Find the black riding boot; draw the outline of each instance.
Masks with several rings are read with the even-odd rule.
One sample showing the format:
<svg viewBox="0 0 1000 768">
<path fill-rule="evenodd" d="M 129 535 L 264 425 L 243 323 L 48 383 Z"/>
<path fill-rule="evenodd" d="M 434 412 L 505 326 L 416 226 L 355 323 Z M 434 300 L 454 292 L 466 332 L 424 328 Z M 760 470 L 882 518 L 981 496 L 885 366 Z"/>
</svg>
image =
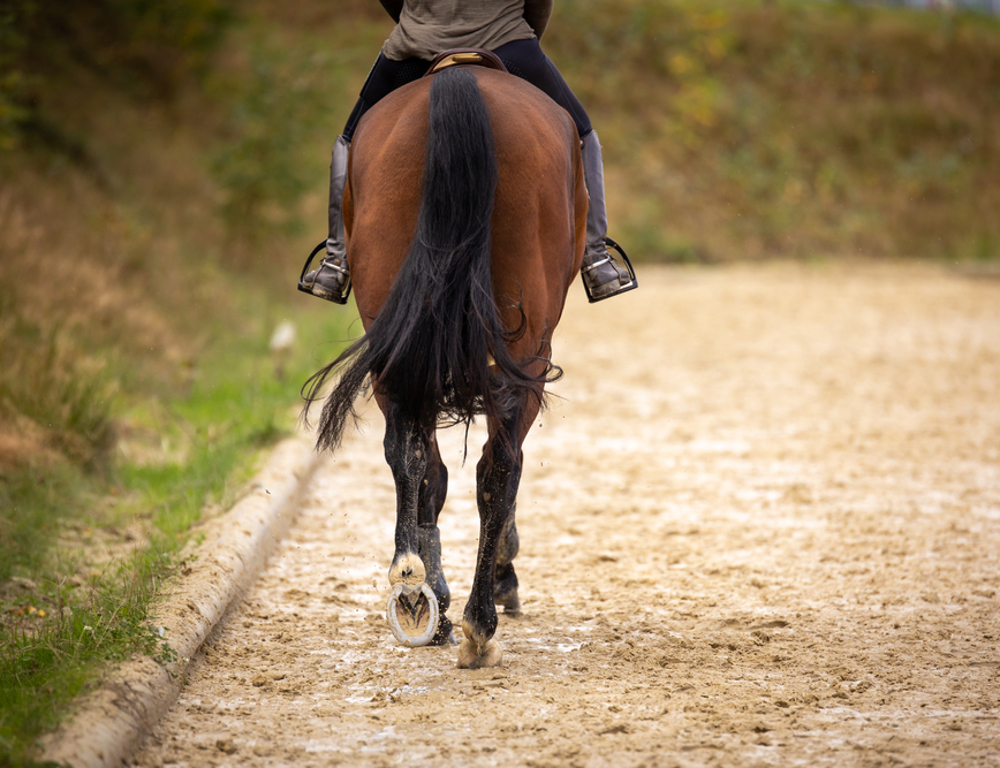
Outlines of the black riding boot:
<svg viewBox="0 0 1000 768">
<path fill-rule="evenodd" d="M 607 219 L 603 173 L 603 161 L 597 132 L 592 130 L 582 141 L 582 156 L 585 179 L 590 201 L 587 220 L 587 243 L 581 272 L 586 292 L 591 302 L 599 301 L 636 288 L 637 284 L 629 270 L 622 267 L 617 263 L 607 245 Z"/>
<path fill-rule="evenodd" d="M 314 295 L 327 300 L 342 304 L 346 303 L 350 284 L 345 242 L 343 215 L 343 198 L 346 184 L 349 148 L 349 142 L 339 135 L 332 151 L 330 183 L 329 222 L 329 233 L 326 243 L 326 255 L 322 260 L 319 267 L 305 275 L 302 281 L 302 286 Z"/>
</svg>

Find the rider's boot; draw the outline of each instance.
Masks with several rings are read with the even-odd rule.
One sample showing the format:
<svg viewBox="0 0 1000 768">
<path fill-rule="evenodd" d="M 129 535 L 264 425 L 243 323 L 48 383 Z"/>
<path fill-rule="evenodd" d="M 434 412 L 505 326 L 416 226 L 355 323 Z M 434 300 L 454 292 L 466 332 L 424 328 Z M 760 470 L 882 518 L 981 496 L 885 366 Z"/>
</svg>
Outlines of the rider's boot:
<svg viewBox="0 0 1000 768">
<path fill-rule="evenodd" d="M 593 302 L 609 298 L 637 287 L 631 273 L 616 262 L 607 246 L 607 220 L 601 148 L 597 132 L 593 130 L 582 140 L 582 156 L 585 181 L 589 196 L 589 207 L 587 219 L 587 242 L 581 272 L 588 299 Z"/>
<path fill-rule="evenodd" d="M 327 300 L 342 304 L 346 303 L 349 290 L 349 269 L 347 265 L 343 215 L 343 199 L 346 182 L 349 150 L 349 142 L 339 135 L 333 147 L 330 178 L 329 233 L 326 243 L 326 256 L 322 259 L 318 268 L 306 274 L 301 284 L 314 295 Z"/>
</svg>

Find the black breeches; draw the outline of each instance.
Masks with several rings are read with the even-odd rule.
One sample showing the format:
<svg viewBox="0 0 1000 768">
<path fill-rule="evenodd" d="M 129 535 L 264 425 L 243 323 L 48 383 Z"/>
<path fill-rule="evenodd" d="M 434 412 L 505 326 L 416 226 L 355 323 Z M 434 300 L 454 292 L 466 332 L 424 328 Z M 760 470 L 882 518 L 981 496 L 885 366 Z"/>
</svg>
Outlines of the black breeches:
<svg viewBox="0 0 1000 768">
<path fill-rule="evenodd" d="M 422 77 L 430 67 L 431 62 L 416 58 L 412 58 L 401 61 L 395 61 L 387 58 L 380 53 L 368 75 L 357 102 L 348 120 L 342 133 L 343 138 L 348 142 L 352 141 L 357 124 L 366 112 L 376 103 L 391 92 L 398 88 Z"/>
<path fill-rule="evenodd" d="M 499 47 L 494 51 L 510 72 L 536 86 L 566 110 L 574 120 L 581 138 L 590 133 L 592 129 L 588 115 L 568 86 L 559 71 L 542 51 L 537 39 L 515 41 Z M 344 128 L 343 137 L 350 142 L 361 118 L 372 106 L 389 93 L 406 84 L 422 77 L 430 67 L 430 62 L 417 58 L 412 58 L 401 61 L 390 60 L 380 53 L 367 78 L 357 102 Z"/>
<path fill-rule="evenodd" d="M 515 41 L 502 46 L 494 51 L 505 65 L 510 73 L 522 78 L 541 90 L 569 113 L 575 123 L 581 139 L 592 131 L 590 119 L 582 105 L 572 92 L 554 63 L 543 53 L 537 39 Z"/>
</svg>

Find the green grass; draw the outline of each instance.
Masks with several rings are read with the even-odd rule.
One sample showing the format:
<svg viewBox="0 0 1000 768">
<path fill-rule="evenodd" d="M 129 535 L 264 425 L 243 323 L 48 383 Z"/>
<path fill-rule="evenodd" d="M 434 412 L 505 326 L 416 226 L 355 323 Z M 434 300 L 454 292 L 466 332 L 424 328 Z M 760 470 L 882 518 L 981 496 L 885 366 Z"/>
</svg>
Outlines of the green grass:
<svg viewBox="0 0 1000 768">
<path fill-rule="evenodd" d="M 134 653 L 144 653 L 164 664 L 177 658 L 150 622 L 150 611 L 159 583 L 170 567 L 170 554 L 154 548 L 130 556 L 89 581 L 85 588 L 73 589 L 64 581 L 42 580 L 35 583 L 16 599 L 7 598 L 2 604 L 5 612 L 0 648 L 0 759 L 15 765 L 29 760 L 35 737 L 57 726 L 73 699 L 92 685 L 96 672 L 108 664 L 121 661 Z"/>
<path fill-rule="evenodd" d="M 270 311 L 253 312 L 270 301 L 257 288 L 243 299 L 248 316 L 240 333 L 222 337 L 203 352 L 188 393 L 127 402 L 114 419 L 120 426 L 122 447 L 100 477 L 65 462 L 41 472 L 30 467 L 0 478 L 0 500 L 5 511 L 0 561 L 4 566 L 0 629 L 0 754 L 15 762 L 30 758 L 36 737 L 56 726 L 74 698 L 94 685 L 108 666 L 140 652 L 163 662 L 172 660 L 168 631 L 162 639 L 156 629 L 157 586 L 171 573 L 195 523 L 208 503 L 228 507 L 258 462 L 261 451 L 294 429 L 299 386 L 318 366 L 317 355 L 329 354 L 337 345 L 323 343 L 345 337 L 344 323 L 353 314 L 319 303 L 279 307 L 297 322 L 301 338 L 278 374 L 267 342 L 273 323 Z M 110 560 L 93 553 L 107 549 L 117 553 Z M 129 543 L 136 530 L 142 538 Z"/>
<path fill-rule="evenodd" d="M 22 316 L 9 294 L 0 290 L 0 357 L 4 362 L 0 375 L 0 416 L 9 419 L 23 418 L 33 423 L 38 429 L 37 439 L 81 466 L 94 468 L 102 465 L 115 442 L 114 424 L 110 416 L 111 391 L 102 366 L 70 350 L 67 337 L 58 324 L 50 324 L 46 330 Z M 4 566 L 0 565 L 0 582 L 4 576 Z M 30 449 L 30 441 L 26 440 L 26 447 Z M 0 530 L 0 543 L 4 534 Z"/>
</svg>

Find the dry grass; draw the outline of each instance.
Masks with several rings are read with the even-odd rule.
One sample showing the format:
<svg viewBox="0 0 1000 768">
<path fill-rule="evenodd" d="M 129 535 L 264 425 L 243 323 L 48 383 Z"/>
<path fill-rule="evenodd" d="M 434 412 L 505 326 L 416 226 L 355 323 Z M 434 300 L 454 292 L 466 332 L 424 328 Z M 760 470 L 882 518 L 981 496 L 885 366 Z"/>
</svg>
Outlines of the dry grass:
<svg viewBox="0 0 1000 768">
<path fill-rule="evenodd" d="M 605 141 L 610 170 L 610 209 L 624 241 L 637 243 L 638 258 L 722 260 L 784 256 L 807 258 L 852 254 L 966 259 L 995 257 L 1000 251 L 1000 218 L 991 214 L 1000 206 L 1000 135 L 993 129 L 1000 114 L 1000 22 L 979 16 L 949 16 L 825 3 L 658 0 L 624 3 L 601 1 L 560 3 L 545 43 L 549 53 L 578 92 Z"/>
</svg>

